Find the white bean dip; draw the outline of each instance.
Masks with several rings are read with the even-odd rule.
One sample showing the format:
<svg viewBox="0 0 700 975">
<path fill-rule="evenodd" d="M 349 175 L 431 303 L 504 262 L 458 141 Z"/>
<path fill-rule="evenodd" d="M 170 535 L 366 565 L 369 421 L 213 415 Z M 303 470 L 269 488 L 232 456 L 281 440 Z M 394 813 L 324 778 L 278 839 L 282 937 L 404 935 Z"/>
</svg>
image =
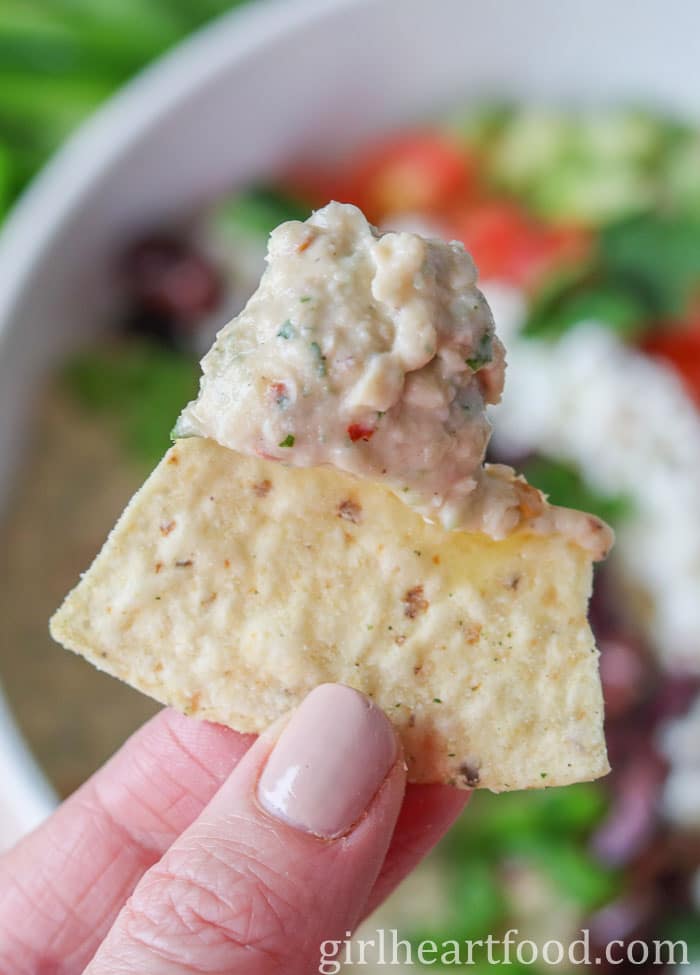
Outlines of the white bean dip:
<svg viewBox="0 0 700 975">
<path fill-rule="evenodd" d="M 503 465 L 483 465 L 491 430 L 485 407 L 501 400 L 505 369 L 504 348 L 495 334 L 491 310 L 476 285 L 476 268 L 461 243 L 426 239 L 411 232 L 378 233 L 355 206 L 331 203 L 306 220 L 283 223 L 270 236 L 266 268 L 259 286 L 241 313 L 222 329 L 203 361 L 199 396 L 185 408 L 174 430 L 175 437 L 206 436 L 233 450 L 302 467 L 329 465 L 352 474 L 384 483 L 422 516 L 449 529 L 481 531 L 499 540 L 525 525 L 532 531 L 560 531 L 601 559 L 613 542 L 610 529 L 595 517 L 548 505 L 543 495 Z"/>
</svg>

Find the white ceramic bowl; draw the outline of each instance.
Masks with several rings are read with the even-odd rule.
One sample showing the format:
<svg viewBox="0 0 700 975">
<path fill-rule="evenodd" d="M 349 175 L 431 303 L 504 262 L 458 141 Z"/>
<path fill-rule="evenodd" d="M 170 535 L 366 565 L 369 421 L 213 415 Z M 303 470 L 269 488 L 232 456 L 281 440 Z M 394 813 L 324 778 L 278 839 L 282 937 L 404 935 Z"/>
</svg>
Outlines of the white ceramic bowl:
<svg viewBox="0 0 700 975">
<path fill-rule="evenodd" d="M 340 153 L 370 133 L 471 96 L 504 95 L 523 99 L 650 102 L 688 114 L 697 113 L 697 58 L 694 40 L 700 31 L 700 7 L 691 0 L 586 0 L 302 0 L 261 0 L 204 30 L 131 84 L 90 121 L 53 160 L 16 209 L 0 238 L 0 503 L 12 477 L 30 421 L 33 392 L 43 371 L 81 337 L 103 326 L 113 298 L 109 261 L 118 246 L 138 228 L 155 224 L 192 209 L 221 190 L 262 177 L 294 157 L 320 152 Z M 37 822 L 51 806 L 52 796 L 14 730 L 0 695 L 0 843 Z"/>
</svg>

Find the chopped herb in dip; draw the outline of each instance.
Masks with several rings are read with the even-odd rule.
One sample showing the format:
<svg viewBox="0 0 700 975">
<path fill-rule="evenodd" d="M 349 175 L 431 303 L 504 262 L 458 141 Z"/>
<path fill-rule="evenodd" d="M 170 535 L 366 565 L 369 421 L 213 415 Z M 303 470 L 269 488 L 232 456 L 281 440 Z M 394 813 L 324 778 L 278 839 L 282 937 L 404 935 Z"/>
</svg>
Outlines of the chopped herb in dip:
<svg viewBox="0 0 700 975">
<path fill-rule="evenodd" d="M 322 353 L 320 345 L 317 341 L 312 341 L 310 344 L 311 349 L 316 360 L 316 371 L 318 376 L 325 377 L 327 372 L 326 365 L 326 357 Z"/>
<path fill-rule="evenodd" d="M 288 340 L 296 336 L 296 331 L 291 321 L 287 319 L 280 328 L 276 337 Z"/>
<path fill-rule="evenodd" d="M 492 362 L 493 358 L 493 336 L 486 331 L 481 337 L 474 354 L 464 360 L 472 371 L 476 372 Z"/>
</svg>

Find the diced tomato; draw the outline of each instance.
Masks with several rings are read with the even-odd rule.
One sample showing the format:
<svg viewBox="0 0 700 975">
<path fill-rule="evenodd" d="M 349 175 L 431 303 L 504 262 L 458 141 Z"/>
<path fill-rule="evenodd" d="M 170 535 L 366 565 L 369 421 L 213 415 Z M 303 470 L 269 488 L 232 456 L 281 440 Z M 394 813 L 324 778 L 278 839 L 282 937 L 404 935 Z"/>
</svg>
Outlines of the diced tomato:
<svg viewBox="0 0 700 975">
<path fill-rule="evenodd" d="M 641 344 L 643 350 L 652 356 L 663 360 L 672 365 L 682 379 L 689 394 L 700 409 L 700 317 L 685 324 L 677 324 L 664 327 L 660 326 L 646 335 Z"/>
<path fill-rule="evenodd" d="M 348 170 L 346 186 L 342 190 L 348 201 L 357 204 L 372 222 L 379 223 L 389 215 L 410 212 L 433 212 L 442 210 L 458 202 L 463 203 L 471 194 L 475 180 L 474 166 L 464 149 L 446 135 L 425 130 L 401 133 L 365 151 Z"/>
<path fill-rule="evenodd" d="M 347 431 L 349 437 L 352 442 L 355 442 L 359 440 L 369 441 L 375 432 L 375 429 L 364 424 L 358 423 L 353 423 L 348 426 Z"/>
<path fill-rule="evenodd" d="M 584 259 L 590 249 L 591 242 L 589 234 L 581 228 L 573 226 L 548 226 L 532 218 L 516 203 L 506 200 L 481 202 L 451 219 L 448 228 L 453 237 L 462 241 L 473 256 L 482 279 L 500 279 L 529 290 L 535 288 L 547 274 L 561 265 L 571 264 Z"/>
<path fill-rule="evenodd" d="M 269 395 L 273 402 L 278 406 L 282 408 L 288 404 L 289 400 L 289 396 L 287 386 L 282 382 L 273 382 L 269 388 Z"/>
</svg>

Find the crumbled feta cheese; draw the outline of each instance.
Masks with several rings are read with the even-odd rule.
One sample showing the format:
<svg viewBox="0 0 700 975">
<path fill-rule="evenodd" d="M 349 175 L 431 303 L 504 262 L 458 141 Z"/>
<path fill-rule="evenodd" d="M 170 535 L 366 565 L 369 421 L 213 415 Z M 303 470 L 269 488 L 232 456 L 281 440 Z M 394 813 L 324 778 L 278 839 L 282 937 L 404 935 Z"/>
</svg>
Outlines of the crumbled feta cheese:
<svg viewBox="0 0 700 975">
<path fill-rule="evenodd" d="M 658 744 L 662 752 L 671 764 L 671 770 L 665 782 L 662 797 L 662 810 L 666 818 L 679 826 L 700 829 L 700 753 L 697 748 L 700 737 L 700 695 L 688 713 L 682 717 L 666 723 L 660 731 Z"/>
<path fill-rule="evenodd" d="M 673 370 L 624 345 L 605 327 L 589 323 L 576 327 L 556 343 L 530 339 L 510 339 L 508 379 L 502 405 L 492 412 L 495 445 L 509 452 L 538 451 L 576 463 L 592 486 L 603 491 L 628 494 L 635 510 L 620 527 L 612 560 L 638 590 L 652 597 L 653 607 L 648 632 L 659 654 L 669 666 L 700 671 L 700 417 Z"/>
</svg>

